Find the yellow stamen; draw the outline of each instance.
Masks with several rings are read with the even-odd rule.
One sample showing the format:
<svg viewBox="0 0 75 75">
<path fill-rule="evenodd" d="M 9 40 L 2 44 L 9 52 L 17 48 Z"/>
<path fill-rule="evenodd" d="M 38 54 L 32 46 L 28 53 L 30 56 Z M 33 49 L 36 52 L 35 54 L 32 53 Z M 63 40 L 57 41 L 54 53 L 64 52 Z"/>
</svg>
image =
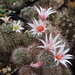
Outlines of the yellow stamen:
<svg viewBox="0 0 75 75">
<path fill-rule="evenodd" d="M 16 26 L 12 27 L 16 30 L 18 29 L 18 26 Z"/>
<path fill-rule="evenodd" d="M 52 47 L 52 45 L 49 46 Z"/>
<path fill-rule="evenodd" d="M 61 58 L 61 55 L 57 55 L 56 58 L 59 59 Z"/>
<path fill-rule="evenodd" d="M 38 28 L 38 32 L 40 32 L 44 30 L 44 28 L 45 27 L 41 26 L 39 27 Z"/>
</svg>

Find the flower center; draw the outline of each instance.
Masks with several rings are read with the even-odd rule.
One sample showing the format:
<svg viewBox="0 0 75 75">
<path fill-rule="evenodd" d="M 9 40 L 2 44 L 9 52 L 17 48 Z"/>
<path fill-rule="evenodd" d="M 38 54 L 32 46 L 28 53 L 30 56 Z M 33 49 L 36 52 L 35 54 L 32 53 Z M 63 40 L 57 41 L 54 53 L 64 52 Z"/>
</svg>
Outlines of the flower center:
<svg viewBox="0 0 75 75">
<path fill-rule="evenodd" d="M 18 26 L 16 26 L 12 27 L 16 30 L 18 29 Z"/>
<path fill-rule="evenodd" d="M 50 40 L 47 40 L 47 44 L 50 44 Z"/>
<path fill-rule="evenodd" d="M 61 58 L 61 55 L 57 55 L 56 58 L 59 59 Z"/>
<path fill-rule="evenodd" d="M 46 17 L 44 13 L 40 15 L 39 16 L 42 21 L 46 20 Z"/>
<path fill-rule="evenodd" d="M 46 11 L 45 7 L 43 10 L 42 8 L 42 12 L 45 13 Z"/>
<path fill-rule="evenodd" d="M 39 27 L 38 28 L 38 32 L 41 32 L 45 29 L 43 28 L 45 27 L 41 26 Z"/>
</svg>

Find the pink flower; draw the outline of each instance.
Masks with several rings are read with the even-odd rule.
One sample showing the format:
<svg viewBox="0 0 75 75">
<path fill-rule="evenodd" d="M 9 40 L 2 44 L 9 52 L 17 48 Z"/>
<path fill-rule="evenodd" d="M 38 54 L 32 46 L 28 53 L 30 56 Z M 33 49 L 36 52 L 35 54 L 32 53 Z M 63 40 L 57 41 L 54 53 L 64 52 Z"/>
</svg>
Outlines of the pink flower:
<svg viewBox="0 0 75 75">
<path fill-rule="evenodd" d="M 51 7 L 47 9 L 40 7 L 40 8 L 39 10 L 36 6 L 34 7 L 37 12 L 38 12 L 39 16 L 39 17 L 42 21 L 46 20 L 49 15 L 56 12 L 57 11 L 53 11 Z"/>
<path fill-rule="evenodd" d="M 42 34 L 43 31 L 44 33 L 46 29 L 47 29 L 45 24 L 40 18 L 38 22 L 34 17 L 33 24 L 29 23 L 27 24 L 33 28 L 31 31 L 34 32 L 31 34 L 39 34 L 37 35 Z"/>
<path fill-rule="evenodd" d="M 51 32 L 48 39 L 48 37 L 46 33 L 45 40 L 45 41 L 41 39 L 39 40 L 45 45 L 43 46 L 39 46 L 37 47 L 43 48 L 48 51 L 50 52 L 51 50 L 55 50 L 63 45 L 58 45 L 63 41 L 57 41 L 57 40 L 59 36 L 59 34 L 54 38 L 53 39 L 52 34 Z"/>
<path fill-rule="evenodd" d="M 38 68 L 42 66 L 43 64 L 43 62 L 38 62 L 34 64 L 33 62 L 29 65 L 34 68 Z"/>
<path fill-rule="evenodd" d="M 58 65 L 60 63 L 66 66 L 67 67 L 66 63 L 72 64 L 66 59 L 74 59 L 72 58 L 73 56 L 74 55 L 66 54 L 69 50 L 69 49 L 64 50 L 65 44 L 58 50 L 60 51 L 56 52 L 56 50 L 51 52 L 54 54 L 54 58 L 56 62 L 57 60 L 57 64 L 55 65 Z"/>
</svg>

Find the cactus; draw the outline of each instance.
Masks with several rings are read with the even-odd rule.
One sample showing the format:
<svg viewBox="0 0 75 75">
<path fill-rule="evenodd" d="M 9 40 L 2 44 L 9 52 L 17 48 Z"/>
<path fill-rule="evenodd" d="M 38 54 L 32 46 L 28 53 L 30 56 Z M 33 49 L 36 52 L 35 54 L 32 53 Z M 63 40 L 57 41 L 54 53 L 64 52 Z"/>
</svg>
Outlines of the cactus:
<svg viewBox="0 0 75 75">
<path fill-rule="evenodd" d="M 7 0 L 6 2 L 8 3 L 7 7 L 10 9 L 19 11 L 19 10 L 23 8 L 24 6 L 23 0 Z"/>
<path fill-rule="evenodd" d="M 3 41 L 2 36 L 0 31 L 0 51 L 3 50 L 3 46 L 2 41 L 2 39 Z"/>
<path fill-rule="evenodd" d="M 38 61 L 37 60 L 37 56 L 40 52 L 42 50 L 37 48 L 37 46 L 40 44 L 37 42 L 33 42 L 32 45 L 28 45 L 28 47 L 17 47 L 17 48 L 13 50 L 13 52 L 11 56 L 11 60 L 14 64 L 18 64 L 19 66 L 24 65 L 30 65 L 30 63 Z"/>
<path fill-rule="evenodd" d="M 12 22 L 7 22 L 9 23 L 3 23 L 1 31 L 2 38 L 3 40 L 2 41 L 4 50 L 7 51 L 12 51 L 12 47 L 13 49 L 17 44 L 18 46 L 18 40 L 19 34 L 13 31 L 13 27 Z"/>
<path fill-rule="evenodd" d="M 27 66 L 23 66 L 25 67 L 21 67 L 18 73 L 18 75 L 37 75 L 39 74 L 35 74 L 37 73 L 33 71 L 34 70 Z"/>
<path fill-rule="evenodd" d="M 39 46 L 40 42 L 36 41 L 34 42 L 30 45 L 29 44 L 27 48 L 28 54 L 30 54 L 31 57 L 34 63 L 35 62 L 37 61 L 37 56 L 40 52 L 42 49 L 36 47 Z"/>
<path fill-rule="evenodd" d="M 15 64 L 19 65 L 19 66 L 23 65 L 30 64 L 30 63 L 32 60 L 31 56 L 29 55 L 26 48 L 22 47 L 20 47 L 16 48 L 13 52 L 11 57 L 11 61 Z"/>
<path fill-rule="evenodd" d="M 35 69 L 31 68 L 27 65 L 22 67 L 21 67 L 19 71 L 18 70 L 18 75 L 72 75 L 71 71 L 70 70 L 70 69 L 64 67 L 60 65 L 61 66 L 53 67 L 43 67 L 39 69 Z"/>
<path fill-rule="evenodd" d="M 59 66 L 49 67 L 43 67 L 43 75 L 72 75 L 71 70 L 68 68 L 63 67 L 65 66 L 60 65 Z"/>
<path fill-rule="evenodd" d="M 37 7 L 39 4 L 39 6 L 46 7 L 46 8 L 49 7 L 53 7 L 54 9 L 58 9 L 64 2 L 64 0 L 57 0 L 59 1 L 55 0 L 39 0 L 37 4 L 36 2 Z"/>
<path fill-rule="evenodd" d="M 24 46 L 27 46 L 31 44 L 34 40 L 35 39 L 33 35 L 31 35 L 31 32 L 27 30 L 27 31 L 24 32 L 22 39 Z"/>
<path fill-rule="evenodd" d="M 23 8 L 20 13 L 21 14 L 21 18 L 22 17 L 30 21 L 31 21 L 31 20 L 35 15 L 36 17 L 36 12 L 33 8 L 28 6 L 28 7 Z"/>
<path fill-rule="evenodd" d="M 40 61 L 44 63 L 44 65 L 42 66 L 47 67 L 51 67 L 55 66 L 55 65 L 52 53 L 48 53 L 48 52 L 44 50 L 42 51 L 38 54 L 38 61 Z"/>
<path fill-rule="evenodd" d="M 72 75 L 70 69 L 68 68 L 66 68 L 62 65 L 58 65 L 57 67 L 54 61 L 52 53 L 49 53 L 45 51 L 41 51 L 38 55 L 38 61 L 40 61 L 44 62 L 44 64 L 42 68 L 43 74 L 44 75 Z"/>
<path fill-rule="evenodd" d="M 51 5 L 52 2 L 53 4 L 53 0 L 39 0 L 41 1 L 37 1 L 39 2 L 35 4 L 38 6 L 39 3 L 39 6 L 46 7 L 52 6 Z"/>
<path fill-rule="evenodd" d="M 73 20 L 67 17 L 62 17 L 60 22 L 59 25 L 60 29 L 61 27 L 62 34 L 66 39 L 68 43 L 69 44 L 71 49 L 70 52 L 72 54 L 75 56 L 75 50 L 74 52 L 75 48 L 75 21 L 71 21 Z M 74 58 L 72 61 L 73 65 L 75 62 Z"/>
</svg>

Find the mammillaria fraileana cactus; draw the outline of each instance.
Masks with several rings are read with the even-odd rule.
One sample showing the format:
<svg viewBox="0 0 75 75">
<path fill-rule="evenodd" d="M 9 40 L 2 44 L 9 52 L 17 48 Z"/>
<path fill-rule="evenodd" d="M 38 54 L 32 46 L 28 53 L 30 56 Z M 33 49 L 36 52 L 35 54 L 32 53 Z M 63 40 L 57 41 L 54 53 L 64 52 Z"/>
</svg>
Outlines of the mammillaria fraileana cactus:
<svg viewBox="0 0 75 75">
<path fill-rule="evenodd" d="M 37 74 L 36 73 L 33 69 L 28 66 L 25 66 L 21 67 L 18 73 L 18 75 L 39 75 Z"/>
<path fill-rule="evenodd" d="M 22 9 L 24 6 L 23 0 L 7 0 L 7 4 L 8 2 L 7 6 L 9 9 L 18 11 Z M 25 1 L 26 1 L 27 0 L 25 0 Z"/>
<path fill-rule="evenodd" d="M 41 75 L 72 75 L 71 70 L 70 69 L 65 67 L 61 65 L 57 66 L 51 67 L 43 67 L 43 74 Z"/>
<path fill-rule="evenodd" d="M 46 8 L 47 7 L 51 7 L 55 9 L 58 9 L 64 2 L 64 0 L 40 0 L 36 3 L 37 7 L 38 5 Z"/>
<path fill-rule="evenodd" d="M 68 8 L 64 7 L 66 8 L 62 8 L 62 11 L 59 11 L 57 14 L 55 21 L 56 21 L 55 24 L 57 24 L 60 28 L 60 29 L 62 32 L 62 34 L 67 41 L 70 46 L 69 46 L 71 50 L 69 52 L 75 56 L 75 13 L 74 15 L 75 8 L 74 10 L 75 6 L 74 8 L 75 4 L 74 6 L 75 3 L 74 0 L 73 1 L 71 0 L 66 0 L 69 2 L 67 4 Z M 73 58 L 72 63 L 75 64 L 75 60 Z"/>
<path fill-rule="evenodd" d="M 20 27 L 22 26 L 18 27 L 18 23 L 17 26 L 14 27 L 13 22 L 9 22 L 11 21 L 4 23 L 2 25 L 1 33 L 3 41 L 2 39 L 2 41 L 4 50 L 8 51 L 12 51 L 12 46 L 13 48 L 17 46 L 19 42 L 19 33 L 17 33 L 17 32 L 21 32 L 20 31 Z M 17 31 L 16 33 L 15 31 L 13 31 L 13 28 L 17 28 L 15 27 L 19 28 Z M 16 23 L 15 22 L 15 24 L 16 24 Z"/>
<path fill-rule="evenodd" d="M 12 23 L 7 23 L 9 24 L 4 23 L 2 26 L 1 34 L 3 39 L 2 42 L 3 40 L 3 44 L 4 50 L 9 51 L 11 51 L 13 46 L 14 48 L 16 46 L 18 42 L 18 37 L 17 39 L 18 34 L 14 32 L 13 31 L 13 27 Z"/>
<path fill-rule="evenodd" d="M 22 41 L 24 45 L 25 46 L 27 46 L 33 43 L 31 42 L 34 42 L 34 38 L 35 39 L 33 35 L 31 35 L 31 32 L 27 30 L 26 30 L 23 35 L 22 37 Z"/>
<path fill-rule="evenodd" d="M 42 48 L 45 48 L 46 50 L 48 49 L 49 52 L 50 50 L 54 50 L 52 51 L 53 54 L 56 53 L 57 50 L 58 50 L 58 48 L 63 48 L 63 45 L 60 45 L 61 42 L 63 41 L 59 41 L 57 42 L 58 35 L 54 38 L 54 41 L 52 35 L 50 33 L 49 40 L 48 41 L 47 34 L 46 34 L 46 38 L 45 38 L 46 39 L 45 42 L 42 40 L 41 41 L 44 44 L 44 46 L 38 46 Z M 34 23 L 34 25 L 29 23 L 28 23 L 33 29 L 31 31 L 34 31 L 34 34 L 36 33 L 37 30 L 37 35 L 39 33 L 37 29 L 39 28 L 38 22 L 36 20 L 32 22 Z M 67 60 L 64 60 L 62 62 L 63 65 L 67 66 L 65 65 L 66 62 L 70 63 Z M 72 58 L 72 55 L 69 56 L 67 56 L 70 59 Z M 42 24 L 42 21 L 40 21 L 40 24 Z M 42 26 L 44 26 L 46 23 L 44 23 Z M 45 27 L 43 27 L 43 30 L 44 30 Z M 53 12 L 53 11 L 51 11 L 49 13 Z M 41 17 L 38 18 L 43 19 Z M 33 26 L 36 25 L 37 27 Z M 37 12 L 40 12 L 40 11 L 37 11 Z M 44 33 L 45 31 L 43 31 Z M 61 50 L 59 52 L 60 53 Z M 47 42 L 45 43 L 45 42 Z M 57 46 L 57 45 L 59 45 Z M 37 9 L 38 10 L 38 9 Z M 42 9 L 41 10 L 42 10 Z M 41 14 L 42 15 L 42 14 Z M 46 14 L 47 15 L 47 14 Z M 46 20 L 46 19 L 45 19 Z M 43 21 L 44 22 L 44 21 Z M 41 31 L 42 32 L 42 31 Z M 42 33 L 41 33 L 42 34 Z M 63 51 L 62 51 L 63 52 Z M 66 51 L 65 51 L 66 52 Z M 68 52 L 68 51 L 67 51 Z M 66 56 L 65 56 L 66 57 Z"/>
<path fill-rule="evenodd" d="M 31 56 L 28 54 L 27 48 L 21 47 L 19 47 L 15 49 L 12 54 L 11 59 L 12 62 L 19 65 L 19 66 L 29 64 L 32 60 Z"/>
<path fill-rule="evenodd" d="M 61 41 L 58 41 L 55 43 L 55 42 L 57 38 L 57 36 L 55 37 L 55 39 L 53 40 L 52 36 L 50 35 L 50 39 L 49 40 L 47 40 L 47 36 L 46 36 L 46 43 L 43 40 L 41 40 L 43 42 L 44 46 L 37 46 L 41 48 L 43 48 L 46 49 L 46 51 L 48 51 L 48 52 L 52 52 L 54 56 L 55 61 L 57 61 L 57 66 L 59 64 L 59 62 L 62 63 L 65 66 L 67 67 L 66 63 L 72 64 L 67 59 L 73 59 L 73 56 L 69 54 L 66 54 L 69 51 L 69 49 L 64 50 L 65 44 L 62 45 L 59 44 Z M 52 45 L 53 43 L 55 43 L 55 45 Z M 48 41 L 49 43 L 47 43 Z M 56 45 L 58 45 L 57 47 Z M 58 49 L 60 50 L 58 51 Z M 43 56 L 44 57 L 44 55 Z M 60 49 L 59 49 L 60 48 Z M 40 57 L 41 58 L 41 57 Z M 48 59 L 47 59 L 48 60 Z M 45 61 L 46 61 L 46 60 Z M 50 60 L 49 61 L 50 61 Z"/>
<path fill-rule="evenodd" d="M 24 7 L 21 11 L 20 13 L 21 17 L 22 17 L 27 20 L 32 21 L 31 19 L 35 16 L 37 16 L 36 12 L 32 7 L 28 6 L 29 7 Z"/>
<path fill-rule="evenodd" d="M 43 66 L 46 67 L 50 67 L 55 66 L 55 63 L 53 58 L 53 54 L 51 53 L 47 53 L 49 52 L 42 50 L 44 51 L 42 51 L 38 54 L 37 59 L 38 61 L 43 62 Z"/>
<path fill-rule="evenodd" d="M 38 46 L 42 48 L 48 49 L 48 51 L 52 50 L 52 52 L 55 57 L 55 53 L 58 52 L 57 54 L 60 53 L 60 55 L 62 54 L 60 52 L 63 52 L 65 54 L 63 55 L 65 57 L 59 56 L 63 58 L 62 61 L 60 61 L 62 64 L 65 65 L 67 68 L 66 63 L 68 62 L 69 63 L 70 63 L 67 59 L 72 59 L 72 55 L 69 54 L 69 55 L 65 55 L 69 50 L 66 50 L 64 51 L 61 48 L 63 48 L 64 45 L 64 41 L 62 41 L 60 40 L 60 41 L 57 41 L 57 38 L 59 37 L 59 34 L 53 39 L 52 35 L 51 35 L 51 32 L 49 36 L 49 39 L 47 38 L 47 34 L 46 34 L 46 38 L 45 39 L 46 39 L 46 41 L 41 40 L 42 43 L 44 44 L 44 46 Z M 28 23 L 32 28 L 34 28 L 34 29 L 30 30 L 35 32 L 33 32 L 35 36 L 36 31 L 39 31 L 37 30 L 38 28 L 39 27 L 38 22 L 36 20 L 32 22 L 34 23 L 34 25 L 33 24 Z M 45 22 L 43 25 L 43 26 L 46 25 L 46 22 L 44 21 L 43 22 Z M 58 49 L 61 50 L 58 52 Z M 42 21 L 40 21 L 42 25 Z M 53 12 L 52 10 L 50 13 Z M 37 27 L 35 27 L 35 24 Z M 44 33 L 46 33 L 45 30 Z M 37 35 L 39 32 L 37 32 Z M 67 59 L 66 59 L 66 56 L 67 56 Z M 44 57 L 43 55 L 42 57 Z M 40 17 L 39 18 L 41 19 Z M 38 35 L 39 36 L 40 34 Z M 48 61 L 49 62 L 50 60 Z M 37 28 L 35 29 L 35 28 Z M 40 54 L 40 55 L 42 55 Z M 45 60 L 45 61 L 47 61 Z M 38 11 L 39 12 L 39 11 Z M 42 34 L 41 34 L 42 35 Z M 45 43 L 46 42 L 46 43 Z M 55 45 L 54 44 L 55 44 Z M 40 56 L 39 56 L 40 57 Z M 40 59 L 40 58 L 39 59 Z M 46 58 L 47 59 L 47 58 Z M 43 63 L 44 63 L 44 62 Z"/>
</svg>

